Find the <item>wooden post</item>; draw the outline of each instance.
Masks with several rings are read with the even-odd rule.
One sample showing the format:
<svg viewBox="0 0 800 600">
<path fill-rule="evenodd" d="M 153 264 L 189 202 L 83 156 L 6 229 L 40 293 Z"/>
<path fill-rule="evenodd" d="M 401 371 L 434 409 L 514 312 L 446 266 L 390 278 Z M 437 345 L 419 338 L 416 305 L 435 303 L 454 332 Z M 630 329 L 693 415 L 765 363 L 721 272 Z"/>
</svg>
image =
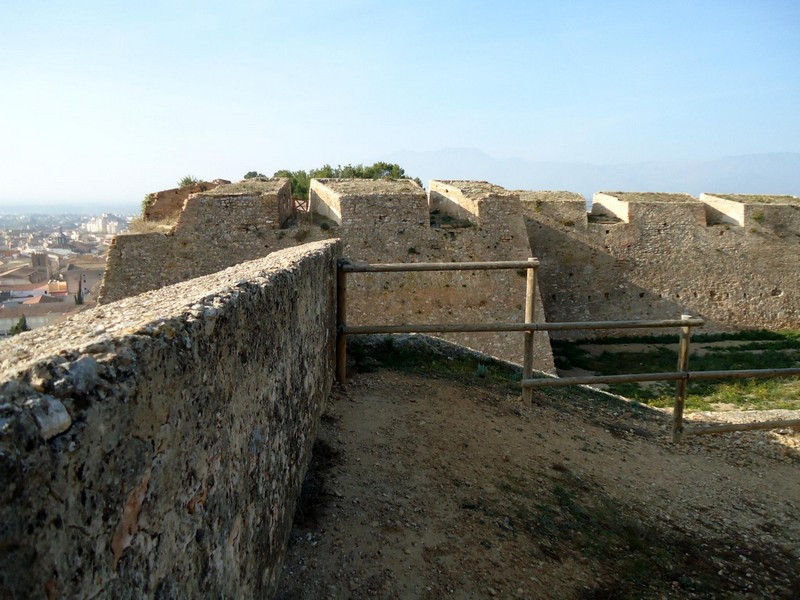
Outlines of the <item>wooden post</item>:
<svg viewBox="0 0 800 600">
<path fill-rule="evenodd" d="M 337 334 L 336 357 L 336 375 L 337 379 L 342 386 L 346 383 L 346 365 L 347 359 L 346 344 L 347 334 L 343 332 L 346 325 L 346 280 L 347 274 L 342 268 L 345 262 L 343 260 L 338 262 L 337 267 L 337 299 L 336 318 Z"/>
<path fill-rule="evenodd" d="M 687 384 L 687 380 L 683 378 L 676 381 L 676 394 L 673 415 L 672 438 L 673 443 L 681 443 L 684 437 L 683 418 L 683 414 L 686 396 Z M 687 325 L 681 328 L 679 342 L 678 365 L 676 370 L 680 373 L 685 373 L 688 369 L 688 362 L 690 351 L 690 343 L 691 327 Z M 691 315 L 681 314 L 681 320 L 688 320 L 692 318 Z"/>
<path fill-rule="evenodd" d="M 536 285 L 536 265 L 539 263 L 533 258 L 529 258 L 528 261 L 525 312 L 525 323 L 534 323 L 534 318 L 535 299 Z M 524 337 L 523 379 L 531 379 L 533 372 L 534 348 L 534 331 L 525 331 Z M 528 387 L 523 387 L 523 402 L 531 405 L 533 396 L 533 389 Z"/>
</svg>

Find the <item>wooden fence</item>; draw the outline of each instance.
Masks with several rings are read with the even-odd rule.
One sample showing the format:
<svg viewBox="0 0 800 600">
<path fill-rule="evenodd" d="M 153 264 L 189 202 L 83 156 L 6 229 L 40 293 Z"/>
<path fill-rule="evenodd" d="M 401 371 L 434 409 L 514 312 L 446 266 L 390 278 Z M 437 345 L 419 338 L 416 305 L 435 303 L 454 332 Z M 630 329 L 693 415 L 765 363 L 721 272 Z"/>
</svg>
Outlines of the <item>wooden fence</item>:
<svg viewBox="0 0 800 600">
<path fill-rule="evenodd" d="M 688 371 L 692 327 L 703 326 L 704 320 L 683 314 L 680 319 L 544 323 L 534 323 L 536 276 L 539 263 L 534 257 L 524 261 L 462 262 L 444 263 L 394 263 L 380 264 L 352 263 L 346 260 L 339 260 L 337 272 L 337 359 L 336 376 L 340 383 L 346 383 L 346 344 L 348 335 L 371 334 L 480 332 L 522 332 L 524 336 L 522 393 L 525 403 L 531 403 L 533 388 L 612 383 L 658 381 L 676 381 L 675 405 L 673 411 L 672 438 L 675 443 L 681 443 L 687 436 L 738 431 L 800 426 L 800 419 L 736 424 L 726 424 L 686 429 L 683 422 L 683 416 L 687 385 L 689 380 L 800 377 L 800 368 L 715 371 Z M 346 278 L 349 273 L 445 271 L 464 270 L 499 270 L 503 269 L 525 269 L 527 273 L 524 323 L 496 323 L 486 324 L 464 323 L 347 326 L 346 322 L 347 314 L 347 293 Z M 569 377 L 533 378 L 533 336 L 536 331 L 592 330 L 605 329 L 646 329 L 651 328 L 680 328 L 678 365 L 676 372 Z"/>
</svg>

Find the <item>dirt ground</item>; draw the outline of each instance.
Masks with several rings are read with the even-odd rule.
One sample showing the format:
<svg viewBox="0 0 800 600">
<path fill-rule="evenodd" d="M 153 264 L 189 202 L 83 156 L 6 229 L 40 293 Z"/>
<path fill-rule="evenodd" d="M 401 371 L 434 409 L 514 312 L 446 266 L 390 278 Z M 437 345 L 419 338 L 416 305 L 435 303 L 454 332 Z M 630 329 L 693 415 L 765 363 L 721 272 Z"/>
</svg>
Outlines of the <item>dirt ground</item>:
<svg viewBox="0 0 800 600">
<path fill-rule="evenodd" d="M 289 546 L 277 599 L 284 600 L 314 598 L 799 598 L 800 586 L 800 434 L 792 429 L 697 437 L 678 447 L 669 442 L 669 413 L 595 394 L 536 395 L 534 406 L 523 406 L 519 395 L 498 384 L 483 385 L 476 379 L 460 381 L 384 369 L 355 376 L 344 390 L 338 390 L 323 421 Z M 746 420 L 755 418 L 745 413 L 688 416 L 700 420 Z"/>
</svg>

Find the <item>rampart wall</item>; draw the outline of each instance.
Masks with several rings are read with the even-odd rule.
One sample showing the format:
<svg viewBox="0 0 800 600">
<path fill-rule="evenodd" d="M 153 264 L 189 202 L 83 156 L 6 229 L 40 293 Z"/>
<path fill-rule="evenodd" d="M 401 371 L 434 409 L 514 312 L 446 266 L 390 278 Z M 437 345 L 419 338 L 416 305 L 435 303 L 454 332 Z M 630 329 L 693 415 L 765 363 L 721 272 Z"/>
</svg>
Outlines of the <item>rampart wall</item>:
<svg viewBox="0 0 800 600">
<path fill-rule="evenodd" d="M 460 220 L 434 210 L 433 220 L 425 191 L 411 180 L 319 180 L 311 182 L 310 203 L 313 214 L 280 219 L 280 202 L 290 200 L 288 180 L 252 180 L 189 196 L 172 232 L 118 236 L 111 247 L 100 302 L 105 303 L 215 271 L 289 246 L 337 236 L 341 237 L 344 255 L 351 260 L 369 262 L 475 261 L 527 259 L 531 255 L 518 195 L 484 182 L 441 182 L 437 204 L 452 212 L 458 202 L 465 204 L 473 220 Z M 350 324 L 407 323 L 522 321 L 524 317 L 525 272 L 463 272 L 451 273 L 350 275 Z M 446 338 L 518 364 L 522 359 L 522 335 L 507 334 L 452 334 Z M 547 334 L 535 335 L 536 369 L 554 370 Z M 539 301 L 538 319 L 545 318 Z"/>
<path fill-rule="evenodd" d="M 62 597 L 107 598 L 269 598 L 274 593 L 295 506 L 321 412 L 331 386 L 335 330 L 335 267 L 340 244 L 330 241 L 290 249 L 210 275 L 88 310 L 61 324 L 26 333 L 0 343 L 0 596 L 4 598 Z"/>
<path fill-rule="evenodd" d="M 584 197 L 566 192 L 520 192 L 533 252 L 541 261 L 540 283 L 548 321 L 672 318 L 687 312 L 708 320 L 706 329 L 757 328 L 800 328 L 800 198 L 703 195 L 702 202 L 687 195 L 606 193 L 595 195 L 591 216 L 586 213 Z"/>
<path fill-rule="evenodd" d="M 218 271 L 232 265 L 264 256 L 278 250 L 331 237 L 316 227 L 286 229 L 296 217 L 288 179 L 253 179 L 234 184 L 224 185 L 188 196 L 172 230 L 166 233 L 147 233 L 118 235 L 109 249 L 105 275 L 98 302 L 105 303 Z"/>
<path fill-rule="evenodd" d="M 429 197 L 412 181 L 312 180 L 310 195 L 311 215 L 292 215 L 287 180 L 251 180 L 189 196 L 171 234 L 120 235 L 111 249 L 101 300 L 106 302 L 212 272 L 283 248 L 330 237 L 341 236 L 345 256 L 354 261 L 389 262 L 511 260 L 535 256 L 542 261 L 538 320 L 561 321 L 674 318 L 685 311 L 707 319 L 709 329 L 752 327 L 778 328 L 799 327 L 800 199 L 782 196 L 703 195 L 700 200 L 685 194 L 607 192 L 596 194 L 591 215 L 587 215 L 583 197 L 569 192 L 512 192 L 483 181 L 431 181 Z M 473 273 L 361 274 L 350 276 L 351 303 L 350 324 L 517 321 L 523 319 L 524 273 Z M 518 334 L 453 334 L 446 338 L 507 360 L 520 362 L 522 341 Z M 546 334 L 537 335 L 537 368 L 553 369 Z"/>
<path fill-rule="evenodd" d="M 436 208 L 432 215 L 424 190 L 412 181 L 312 180 L 310 207 L 324 214 L 340 211 L 341 225 L 336 232 L 343 242 L 344 256 L 354 262 L 406 263 L 511 260 L 526 260 L 531 254 L 517 194 L 484 182 L 431 182 L 432 197 L 436 189 Z M 527 273 L 523 271 L 464 271 L 458 272 L 387 273 L 352 274 L 348 278 L 348 325 L 403 324 L 523 322 Z M 443 334 L 444 339 L 520 364 L 523 356 L 523 336 L 518 333 Z M 550 371 L 555 369 L 546 332 L 535 335 L 535 368 Z M 545 318 L 539 301 L 538 320 Z M 469 213 L 471 219 L 462 219 L 460 215 Z"/>
<path fill-rule="evenodd" d="M 209 191 L 221 185 L 230 183 L 229 181 L 216 179 L 212 182 L 202 182 L 153 193 L 147 195 L 143 209 L 142 216 L 145 221 L 156 221 L 176 217 L 180 212 L 189 196 L 193 194 Z"/>
</svg>

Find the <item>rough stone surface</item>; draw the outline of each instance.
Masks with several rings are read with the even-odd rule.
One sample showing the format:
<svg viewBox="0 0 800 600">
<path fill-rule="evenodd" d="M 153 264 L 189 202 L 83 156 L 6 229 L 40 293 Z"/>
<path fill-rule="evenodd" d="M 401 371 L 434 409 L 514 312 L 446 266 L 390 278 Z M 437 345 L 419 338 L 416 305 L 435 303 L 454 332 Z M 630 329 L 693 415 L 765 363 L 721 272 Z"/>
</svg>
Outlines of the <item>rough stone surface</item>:
<svg viewBox="0 0 800 600">
<path fill-rule="evenodd" d="M 623 320 L 678 317 L 684 311 L 707 319 L 709 329 L 750 327 L 787 328 L 800 327 L 800 247 L 800 199 L 790 196 L 701 195 L 700 201 L 686 194 L 611 192 L 597 194 L 589 217 L 583 197 L 569 192 L 512 192 L 484 181 L 431 181 L 429 201 L 422 189 L 411 181 L 331 180 L 311 181 L 310 204 L 313 215 L 299 215 L 296 224 L 280 228 L 277 221 L 251 202 L 243 189 L 222 187 L 201 200 L 189 199 L 172 235 L 152 234 L 119 237 L 110 252 L 104 289 L 107 299 L 119 298 L 213 271 L 284 247 L 340 235 L 346 257 L 355 261 L 396 262 L 510 260 L 536 256 L 541 262 L 537 321 Z M 374 323 L 378 312 L 382 323 L 522 321 L 525 279 L 517 273 L 466 272 L 462 273 L 375 274 L 350 276 L 350 325 Z M 523 342 L 519 334 L 451 334 L 448 339 L 505 359 L 520 363 Z M 553 368 L 546 334 L 537 335 L 537 369 Z M 581 338 L 601 332 L 558 333 Z"/>
<path fill-rule="evenodd" d="M 685 312 L 706 319 L 706 330 L 715 330 L 748 327 L 776 329 L 800 327 L 800 202 L 739 203 L 744 196 L 734 196 L 729 205 L 647 194 L 631 202 L 606 195 L 596 195 L 591 215 L 587 215 L 583 198 L 567 192 L 520 192 L 533 252 L 541 261 L 540 280 L 547 321 L 654 319 L 673 319 Z M 577 332 L 571 337 L 587 337 L 587 332 Z"/>
<path fill-rule="evenodd" d="M 83 312 L 64 323 L 22 334 L 0 344 L 0 597 L 234 598 L 269 597 L 274 593 L 295 504 L 333 372 L 336 242 L 323 242 L 277 253 L 210 275 Z"/>
<path fill-rule="evenodd" d="M 214 271 L 282 248 L 340 235 L 347 259 L 368 262 L 394 262 L 522 260 L 532 256 L 517 194 L 485 182 L 448 181 L 436 191 L 437 207 L 432 215 L 424 189 L 411 180 L 316 179 L 310 183 L 310 215 L 299 215 L 280 229 L 270 217 L 278 201 L 264 206 L 251 198 L 255 185 L 263 196 L 288 198 L 288 180 L 282 188 L 260 180 L 249 180 L 190 197 L 172 234 L 149 234 L 118 236 L 109 254 L 101 301 L 110 301 Z M 480 272 L 350 275 L 349 324 L 364 324 L 522 321 L 524 317 L 525 273 L 511 272 Z M 522 334 L 450 334 L 446 338 L 515 363 L 522 363 Z M 555 369 L 546 333 L 535 334 L 535 367 L 549 372 Z M 471 217 L 464 219 L 449 214 L 463 209 Z M 544 319 L 540 301 L 536 319 Z"/>
<path fill-rule="evenodd" d="M 436 197 L 436 209 L 431 213 L 424 190 L 411 181 L 329 180 L 311 180 L 311 209 L 329 216 L 337 212 L 341 223 L 337 233 L 342 237 L 344 256 L 354 262 L 398 263 L 524 260 L 532 256 L 517 194 L 483 182 L 431 182 L 431 201 Z M 525 271 L 451 271 L 408 273 L 365 273 L 348 275 L 348 325 L 517 322 L 523 322 L 526 285 Z M 446 339 L 518 364 L 523 360 L 523 336 L 518 333 L 442 334 Z M 535 368 L 552 372 L 554 365 L 547 335 L 539 332 L 535 337 Z M 544 319 L 540 300 L 537 320 Z"/>
<path fill-rule="evenodd" d="M 171 218 L 177 216 L 183 208 L 185 202 L 190 195 L 211 190 L 220 185 L 231 182 L 219 179 L 212 182 L 199 182 L 195 184 L 149 194 L 146 198 L 142 216 L 145 221 L 156 221 Z"/>
<path fill-rule="evenodd" d="M 324 239 L 324 235 L 312 236 L 300 234 L 301 229 L 290 231 L 285 229 L 294 215 L 289 179 L 251 179 L 237 184 L 221 185 L 207 191 L 190 195 L 185 201 L 175 226 L 170 233 L 125 234 L 117 236 L 109 250 L 104 280 L 99 299 L 100 304 L 107 303 L 175 283 L 216 272 L 232 265 L 262 257 L 277 250 Z"/>
</svg>

